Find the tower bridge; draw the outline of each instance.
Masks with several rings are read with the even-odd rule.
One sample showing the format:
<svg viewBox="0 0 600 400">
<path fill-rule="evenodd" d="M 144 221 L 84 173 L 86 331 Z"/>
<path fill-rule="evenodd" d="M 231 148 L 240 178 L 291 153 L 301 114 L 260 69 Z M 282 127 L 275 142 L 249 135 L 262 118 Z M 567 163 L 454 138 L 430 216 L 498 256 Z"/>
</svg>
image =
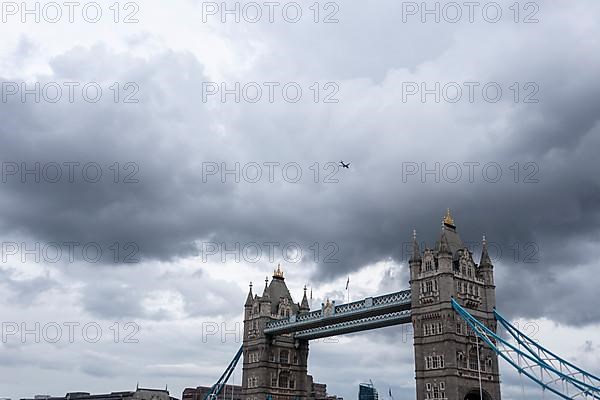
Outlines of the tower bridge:
<svg viewBox="0 0 600 400">
<path fill-rule="evenodd" d="M 478 264 L 460 238 L 449 210 L 443 220 L 439 239 L 433 248 L 420 249 L 414 231 L 411 257 L 409 261 L 410 289 L 338 305 L 328 300 L 317 310 L 310 310 L 305 288 L 301 303 L 294 303 L 280 266 L 275 270 L 271 282 L 267 279 L 261 296 L 254 294 L 251 285 L 244 307 L 243 345 L 210 393 L 214 396 L 219 393 L 239 359 L 243 357 L 242 397 L 248 400 L 308 400 L 312 379 L 307 369 L 310 340 L 378 328 L 411 323 L 413 327 L 416 388 L 416 400 L 501 400 L 498 357 L 505 359 L 510 366 L 540 386 L 543 390 L 564 399 L 600 399 L 600 379 L 572 365 L 536 343 L 513 326 L 495 310 L 495 289 L 493 269 L 485 238 Z M 518 341 L 518 349 L 496 333 L 498 322 Z"/>
</svg>

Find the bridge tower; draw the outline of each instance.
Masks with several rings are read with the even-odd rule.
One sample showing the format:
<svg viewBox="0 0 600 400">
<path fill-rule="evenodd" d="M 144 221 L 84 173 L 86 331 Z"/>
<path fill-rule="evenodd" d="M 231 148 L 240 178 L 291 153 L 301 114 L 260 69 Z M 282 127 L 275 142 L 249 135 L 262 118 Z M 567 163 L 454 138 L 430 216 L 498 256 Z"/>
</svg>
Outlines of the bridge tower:
<svg viewBox="0 0 600 400">
<path fill-rule="evenodd" d="M 493 276 L 493 266 L 488 253 L 487 244 L 484 235 L 481 258 L 478 266 L 473 260 L 472 254 L 459 237 L 449 209 L 443 220 L 440 238 L 434 249 L 426 248 L 421 253 L 414 231 L 412 254 L 410 260 L 411 311 L 414 334 L 414 345 L 417 400 L 440 399 L 464 400 L 501 400 L 497 355 L 481 342 L 452 308 L 451 298 L 455 299 L 473 315 L 495 332 L 496 323 L 493 313 L 495 305 L 495 288 Z M 483 395 L 483 399 L 480 396 L 480 381 Z"/>
<path fill-rule="evenodd" d="M 309 311 L 309 305 L 306 295 L 306 287 L 304 291 L 304 296 L 300 304 L 294 303 L 285 282 L 283 273 L 279 265 L 274 273 L 270 283 L 265 278 L 265 286 L 262 296 L 253 295 L 252 284 L 244 307 L 243 353 L 242 398 L 246 400 L 305 400 L 309 394 L 312 380 L 307 373 L 308 347 L 308 340 L 295 340 L 291 334 L 273 335 L 263 334 L 267 322 L 283 318 L 292 317 Z"/>
</svg>

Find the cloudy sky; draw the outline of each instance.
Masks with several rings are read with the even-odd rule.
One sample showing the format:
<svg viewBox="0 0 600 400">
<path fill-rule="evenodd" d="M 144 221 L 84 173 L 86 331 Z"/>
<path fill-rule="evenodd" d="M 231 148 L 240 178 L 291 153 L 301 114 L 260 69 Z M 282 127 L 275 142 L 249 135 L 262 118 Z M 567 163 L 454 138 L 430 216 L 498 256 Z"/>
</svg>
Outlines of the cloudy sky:
<svg viewBox="0 0 600 400">
<path fill-rule="evenodd" d="M 68 391 L 106 392 L 168 385 L 173 396 L 180 398 L 183 388 L 214 383 L 241 343 L 238 331 L 249 281 L 260 291 L 265 277 L 281 262 L 293 297 L 300 302 L 304 284 L 312 288 L 314 307 L 327 297 L 344 301 L 348 275 L 351 299 L 408 288 L 406 247 L 415 228 L 422 244 L 434 245 L 445 209 L 451 208 L 461 235 L 477 255 L 484 232 L 488 238 L 496 267 L 497 307 L 555 351 L 594 372 L 600 371 L 600 328 L 598 243 L 600 239 L 600 80 L 600 4 L 596 1 L 482 2 L 472 8 L 431 2 L 366 1 L 281 2 L 271 8 L 263 3 L 188 0 L 121 2 L 98 1 L 69 8 L 61 2 L 24 2 L 3 2 L 0 18 L 0 162 L 0 235 L 2 258 L 0 265 L 0 397 L 18 398 L 38 394 L 64 395 Z M 414 398 L 413 355 L 409 327 L 395 327 L 311 343 L 309 372 L 332 393 L 354 400 L 360 383 L 372 379 L 383 394 L 391 387 L 396 399 Z M 522 399 L 520 379 L 501 363 L 503 399 Z M 525 385 L 527 399 L 539 399 L 541 393 Z M 348 170 L 337 167 L 340 158 L 352 164 Z"/>
</svg>

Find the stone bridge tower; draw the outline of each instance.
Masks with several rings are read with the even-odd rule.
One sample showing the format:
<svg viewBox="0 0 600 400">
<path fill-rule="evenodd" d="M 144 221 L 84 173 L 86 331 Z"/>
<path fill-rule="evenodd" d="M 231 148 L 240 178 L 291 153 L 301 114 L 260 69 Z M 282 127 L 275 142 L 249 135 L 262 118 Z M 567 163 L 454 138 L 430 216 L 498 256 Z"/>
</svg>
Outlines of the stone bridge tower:
<svg viewBox="0 0 600 400">
<path fill-rule="evenodd" d="M 270 285 L 265 279 L 265 286 L 262 296 L 253 295 L 251 286 L 244 308 L 243 353 L 242 395 L 244 400 L 305 400 L 309 396 L 312 379 L 307 373 L 308 347 L 308 340 L 295 340 L 291 334 L 269 336 L 263 333 L 267 322 L 277 319 L 284 318 L 310 311 L 305 288 L 303 300 L 299 305 L 294 303 L 284 280 L 284 275 L 279 265 L 274 272 Z"/>
<path fill-rule="evenodd" d="M 412 304 L 411 309 L 413 326 L 417 400 L 440 399 L 461 400 L 501 400 L 497 355 L 479 340 L 452 308 L 451 298 L 455 299 L 473 315 L 492 330 L 496 332 L 496 324 L 493 312 L 495 305 L 495 289 L 492 264 L 489 256 L 485 236 L 479 265 L 475 264 L 472 254 L 459 237 L 449 210 L 443 220 L 440 238 L 434 249 L 426 248 L 421 253 L 414 231 L 412 255 L 409 261 Z M 480 399 L 480 378 L 483 395 Z"/>
</svg>

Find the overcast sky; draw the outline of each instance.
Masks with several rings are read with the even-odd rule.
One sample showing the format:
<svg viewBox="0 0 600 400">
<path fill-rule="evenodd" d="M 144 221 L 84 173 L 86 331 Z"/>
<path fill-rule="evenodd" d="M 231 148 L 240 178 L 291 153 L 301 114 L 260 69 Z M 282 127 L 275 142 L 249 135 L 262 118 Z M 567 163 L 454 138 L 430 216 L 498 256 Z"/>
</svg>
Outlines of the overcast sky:
<svg viewBox="0 0 600 400">
<path fill-rule="evenodd" d="M 473 8 L 426 4 L 390 0 L 281 3 L 272 9 L 262 3 L 238 2 L 239 14 L 224 12 L 220 3 L 184 0 L 117 3 L 102 0 L 92 6 L 69 8 L 40 2 L 37 13 L 27 14 L 19 3 L 3 2 L 0 18 L 0 160 L 2 164 L 0 189 L 0 307 L 3 337 L 0 346 L 0 397 L 17 398 L 39 394 L 63 395 L 71 391 L 105 392 L 168 385 L 172 395 L 180 399 L 183 388 L 213 384 L 241 344 L 237 330 L 250 280 L 260 294 L 266 277 L 281 262 L 292 297 L 300 302 L 304 284 L 312 290 L 314 308 L 327 298 L 345 301 L 348 276 L 351 299 L 408 288 L 406 247 L 415 228 L 422 246 L 437 241 L 441 218 L 450 207 L 460 234 L 479 258 L 481 235 L 486 234 L 495 264 L 498 309 L 556 352 L 594 372 L 600 371 L 600 329 L 598 243 L 600 239 L 600 79 L 600 4 L 596 1 L 483 2 Z M 414 399 L 412 336 L 408 327 L 395 327 L 312 343 L 308 371 L 332 393 L 354 400 L 360 383 L 371 379 L 384 395 L 391 388 L 396 399 Z M 503 399 L 521 399 L 521 381 L 502 363 Z M 540 399 L 539 391 L 527 389 L 526 399 Z M 337 167 L 339 159 L 352 163 L 347 170 Z"/>
</svg>

